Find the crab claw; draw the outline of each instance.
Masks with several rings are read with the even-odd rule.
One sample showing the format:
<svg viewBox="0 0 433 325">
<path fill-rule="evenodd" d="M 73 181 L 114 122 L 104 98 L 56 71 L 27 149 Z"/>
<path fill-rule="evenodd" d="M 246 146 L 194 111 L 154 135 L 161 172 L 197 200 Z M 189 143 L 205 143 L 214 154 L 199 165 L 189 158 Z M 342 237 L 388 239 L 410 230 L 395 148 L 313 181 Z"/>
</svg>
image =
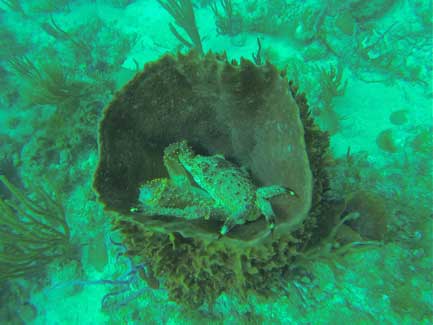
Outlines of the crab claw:
<svg viewBox="0 0 433 325">
<path fill-rule="evenodd" d="M 268 226 L 271 232 L 273 233 L 273 232 L 275 228 L 275 220 L 276 219 L 272 218 L 269 223 Z"/>
<path fill-rule="evenodd" d="M 292 189 L 288 187 L 284 187 L 284 188 L 286 191 L 286 192 L 289 196 L 299 198 L 298 194 Z"/>
<path fill-rule="evenodd" d="M 138 213 L 142 212 L 142 208 L 137 206 L 133 206 L 135 207 L 131 207 L 130 210 L 131 213 Z"/>
<path fill-rule="evenodd" d="M 272 239 L 274 236 L 274 229 L 275 229 L 273 226 L 271 229 L 270 227 L 270 233 Z"/>
<path fill-rule="evenodd" d="M 273 235 L 275 227 L 275 216 L 273 213 L 269 215 L 266 218 L 266 219 L 268 223 L 268 227 L 270 231 L 271 235 Z"/>
<path fill-rule="evenodd" d="M 236 224 L 233 218 L 228 218 L 223 225 L 220 230 L 219 238 L 226 235 Z"/>
</svg>

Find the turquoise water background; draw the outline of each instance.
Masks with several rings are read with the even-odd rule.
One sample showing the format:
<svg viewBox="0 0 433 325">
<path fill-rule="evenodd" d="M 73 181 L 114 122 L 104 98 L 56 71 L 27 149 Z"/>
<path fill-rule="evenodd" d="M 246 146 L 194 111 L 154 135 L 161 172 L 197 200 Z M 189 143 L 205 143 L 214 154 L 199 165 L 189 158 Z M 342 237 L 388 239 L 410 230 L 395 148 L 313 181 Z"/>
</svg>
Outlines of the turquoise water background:
<svg viewBox="0 0 433 325">
<path fill-rule="evenodd" d="M 432 152 L 433 148 L 432 129 L 432 2 L 427 0 L 358 0 L 294 1 L 288 0 L 192 1 L 199 38 L 193 40 L 178 21 L 156 0 L 118 1 L 26 0 L 2 0 L 0 7 L 0 186 L 0 324 L 346 324 L 431 324 L 433 320 L 432 259 Z M 320 258 L 309 264 L 305 274 L 285 281 L 273 297 L 262 297 L 252 294 L 244 301 L 231 292 L 221 294 L 214 307 L 203 306 L 197 310 L 189 310 L 169 300 L 163 284 L 156 290 L 139 276 L 140 269 L 122 254 L 125 248 L 92 188 L 92 180 L 98 161 L 97 131 L 102 112 L 114 96 L 143 66 L 167 53 L 187 52 L 189 45 L 197 48 L 199 41 L 204 52 L 226 53 L 229 60 L 244 58 L 260 64 L 268 61 L 286 72 L 308 99 L 312 115 L 321 129 L 329 133 L 333 163 L 330 169 L 331 185 L 341 196 L 362 193 L 357 212 L 381 220 L 384 234 L 380 243 L 366 245 L 343 256 Z M 53 225 L 56 236 L 46 226 Z M 47 217 L 46 210 L 56 212 Z"/>
</svg>

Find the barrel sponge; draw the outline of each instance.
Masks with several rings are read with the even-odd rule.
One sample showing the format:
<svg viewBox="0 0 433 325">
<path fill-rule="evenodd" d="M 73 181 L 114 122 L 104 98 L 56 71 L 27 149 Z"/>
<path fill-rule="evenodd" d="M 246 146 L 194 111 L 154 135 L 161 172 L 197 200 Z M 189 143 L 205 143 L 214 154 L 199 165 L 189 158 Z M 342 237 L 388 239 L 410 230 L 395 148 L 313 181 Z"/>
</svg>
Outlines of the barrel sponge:
<svg viewBox="0 0 433 325">
<path fill-rule="evenodd" d="M 105 110 L 99 129 L 99 162 L 94 181 L 94 187 L 106 209 L 117 212 L 113 223 L 124 235 L 129 255 L 147 264 L 157 276 L 162 277 L 172 299 L 196 307 L 205 302 L 213 302 L 221 292 L 234 289 L 243 295 L 249 290 L 263 292 L 271 287 L 272 279 L 291 263 L 293 248 L 308 238 L 324 192 L 328 183 L 323 167 L 328 146 L 328 136 L 317 129 L 308 114 L 308 106 L 304 97 L 269 63 L 259 66 L 241 58 L 240 63 L 228 61 L 225 57 L 209 53 L 203 57 L 191 52 L 186 55 L 167 55 L 155 62 L 150 63 L 123 88 Z M 248 170 L 257 186 L 280 185 L 294 189 L 299 197 L 288 205 L 284 198 L 274 198 L 271 202 L 276 215 L 276 227 L 271 237 L 264 218 L 235 227 L 227 236 L 217 240 L 222 221 L 210 220 L 192 220 L 167 216 L 144 216 L 131 214 L 129 209 L 137 204 L 140 185 L 147 181 L 168 176 L 162 161 L 164 149 L 170 144 L 185 139 L 197 153 L 204 155 L 223 154 L 226 159 Z"/>
</svg>

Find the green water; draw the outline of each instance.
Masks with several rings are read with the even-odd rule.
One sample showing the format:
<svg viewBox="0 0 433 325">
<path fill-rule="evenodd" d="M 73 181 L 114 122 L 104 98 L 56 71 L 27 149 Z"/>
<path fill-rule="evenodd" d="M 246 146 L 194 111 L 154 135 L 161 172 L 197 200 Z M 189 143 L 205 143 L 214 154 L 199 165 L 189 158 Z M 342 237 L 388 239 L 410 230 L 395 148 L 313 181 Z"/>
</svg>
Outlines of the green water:
<svg viewBox="0 0 433 325">
<path fill-rule="evenodd" d="M 432 2 L 427 0 L 228 1 L 172 1 L 140 0 L 134 1 L 2 0 L 0 8 L 0 324 L 346 324 L 429 324 L 433 323 L 432 256 L 432 149 Z M 151 71 L 152 63 L 167 54 L 188 53 L 192 48 L 199 63 L 208 52 L 220 54 L 218 62 L 242 70 L 246 66 L 274 70 L 283 86 L 289 79 L 306 98 L 317 129 L 304 124 L 309 162 L 295 166 L 312 166 L 312 178 L 330 180 L 325 190 L 315 183 L 289 189 L 293 200 L 300 199 L 311 213 L 283 234 L 280 201 L 272 201 L 276 217 L 276 229 L 246 248 L 232 238 L 250 238 L 246 232 L 259 223 L 267 230 L 273 228 L 272 207 L 252 199 L 268 222 L 248 206 L 248 218 L 237 206 L 257 188 L 276 184 L 280 178 L 272 163 L 280 158 L 266 154 L 279 143 L 287 144 L 284 134 L 250 150 L 243 144 L 259 140 L 246 137 L 237 146 L 234 139 L 250 126 L 256 134 L 271 134 L 266 123 L 247 124 L 261 119 L 285 126 L 284 121 L 272 121 L 273 107 L 255 117 L 257 101 L 248 101 L 261 92 L 253 73 L 242 79 L 248 89 L 223 87 L 233 80 L 222 79 L 212 96 L 215 103 L 235 97 L 239 107 L 251 107 L 251 113 L 230 122 L 231 142 L 224 143 L 221 133 L 211 133 L 223 123 L 217 118 L 207 120 L 210 140 L 191 137 L 187 139 L 206 164 L 218 159 L 218 170 L 222 189 L 215 190 L 216 176 L 200 169 L 208 179 L 195 178 L 187 160 L 175 165 L 164 149 L 175 141 L 169 136 L 172 126 L 163 125 L 164 115 L 151 108 L 142 115 L 148 129 L 137 135 L 141 120 L 133 118 L 126 123 L 105 122 L 111 107 L 122 105 L 124 111 L 135 112 L 134 92 L 120 91 L 138 73 Z M 132 141 L 143 141 L 157 163 L 143 165 L 153 177 L 135 180 L 130 166 L 141 148 L 125 146 L 117 153 L 124 158 L 111 190 L 127 194 L 109 196 L 93 178 L 103 161 L 119 161 L 119 156 L 108 158 L 105 143 L 130 136 Z M 162 67 L 145 89 L 162 99 L 175 97 L 162 81 L 169 73 Z M 161 105 L 168 118 L 196 110 L 200 103 L 185 106 L 188 86 L 171 111 Z M 329 149 L 320 156 L 312 154 L 313 142 L 306 138 L 320 128 L 323 144 L 329 135 Z M 149 181 L 145 196 L 156 210 L 140 214 L 139 193 L 137 183 Z M 182 135 L 199 128 L 199 121 L 178 119 Z M 174 222 L 183 225 L 170 229 L 161 213 L 175 210 Z M 288 87 L 282 92 L 296 108 L 302 104 Z M 196 221 L 205 223 L 210 237 L 194 232 Z M 238 226 L 220 232 L 226 219 L 236 218 Z M 290 164 L 288 178 L 303 172 Z M 136 233 L 126 226 L 136 221 L 141 225 Z M 227 188 L 222 187 L 236 181 L 249 185 Z M 195 85 L 194 91 L 208 89 L 208 83 Z M 168 210 L 167 199 L 180 200 Z M 99 172 L 100 182 L 113 176 Z M 154 138 L 148 134 L 167 134 L 167 138 Z M 221 79 L 217 72 L 207 83 Z M 269 165 L 253 165 L 258 161 L 268 161 Z M 157 218 L 153 224 L 141 218 Z M 181 73 L 191 76 L 192 68 Z M 298 149 L 285 145 L 284 150 Z"/>
</svg>

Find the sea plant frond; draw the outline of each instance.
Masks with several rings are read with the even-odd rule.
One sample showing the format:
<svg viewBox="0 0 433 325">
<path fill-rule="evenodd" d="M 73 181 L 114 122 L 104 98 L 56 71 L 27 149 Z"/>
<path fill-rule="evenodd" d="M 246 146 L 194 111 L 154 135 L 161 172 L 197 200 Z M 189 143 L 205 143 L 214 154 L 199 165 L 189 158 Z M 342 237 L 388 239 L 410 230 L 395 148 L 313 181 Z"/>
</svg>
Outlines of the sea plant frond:
<svg viewBox="0 0 433 325">
<path fill-rule="evenodd" d="M 38 1 L 38 3 L 33 6 L 32 10 L 37 13 L 50 13 L 58 11 L 67 10 L 69 9 L 71 0 L 41 0 L 43 1 Z"/>
<path fill-rule="evenodd" d="M 89 87 L 87 82 L 75 80 L 70 76 L 64 67 L 57 62 L 43 63 L 38 66 L 25 56 L 13 58 L 9 60 L 9 64 L 14 72 L 18 75 L 23 78 L 24 82 L 23 89 L 23 94 L 29 105 L 62 105 L 76 102 L 80 98 L 85 94 Z"/>
<path fill-rule="evenodd" d="M 160 4 L 175 20 L 176 24 L 184 30 L 190 38 L 191 42 L 185 39 L 170 22 L 169 27 L 171 31 L 179 41 L 180 41 L 186 46 L 190 48 L 194 47 L 201 55 L 203 51 L 201 40 L 197 26 L 194 12 L 192 2 L 191 0 L 157 0 Z"/>
<path fill-rule="evenodd" d="M 364 249 L 370 249 L 374 247 L 378 247 L 383 246 L 383 242 L 375 240 L 357 240 L 342 244 L 340 244 L 337 238 L 338 233 L 345 223 L 361 217 L 359 212 L 351 212 L 340 219 L 339 222 L 335 224 L 327 236 L 324 238 L 316 245 L 307 249 L 303 252 L 299 252 L 299 253 L 293 267 L 297 267 L 319 260 L 326 260 L 333 264 L 336 258 L 351 253 L 358 252 Z"/>
<path fill-rule="evenodd" d="M 25 16 L 25 13 L 21 3 L 20 0 L 1 0 L 2 3 L 8 7 L 13 11 L 20 13 L 24 16 Z"/>
<path fill-rule="evenodd" d="M 45 22 L 41 24 L 42 29 L 48 34 L 54 37 L 55 39 L 60 40 L 69 40 L 71 39 L 71 35 L 59 26 L 57 22 L 54 19 L 52 15 L 50 17 L 50 22 Z"/>
<path fill-rule="evenodd" d="M 39 189 L 35 192 L 37 200 L 32 199 L 10 182 L 4 175 L 0 175 L 0 181 L 10 192 L 13 200 L 5 200 L 0 197 L 0 282 L 9 279 L 40 272 L 44 267 L 55 259 L 64 256 L 71 249 L 70 232 L 62 203 L 55 197 L 50 196 L 45 190 Z"/>
<path fill-rule="evenodd" d="M 320 68 L 321 76 L 321 84 L 323 88 L 324 88 L 331 98 L 344 95 L 347 85 L 348 80 L 343 81 L 343 68 L 340 64 L 336 66 L 330 64 L 329 69 L 324 68 Z"/>
<path fill-rule="evenodd" d="M 21 56 L 19 57 L 15 57 L 11 58 L 8 62 L 14 72 L 24 78 L 32 79 L 37 78 L 41 78 L 41 75 L 39 71 L 31 60 L 26 56 Z"/>
<path fill-rule="evenodd" d="M 238 34 L 241 30 L 241 19 L 240 15 L 235 14 L 233 7 L 233 4 L 231 0 L 220 0 L 219 3 L 222 10 L 221 14 L 216 0 L 210 3 L 211 10 L 213 11 L 216 20 L 217 32 L 222 35 L 227 34 L 232 36 Z"/>
</svg>

